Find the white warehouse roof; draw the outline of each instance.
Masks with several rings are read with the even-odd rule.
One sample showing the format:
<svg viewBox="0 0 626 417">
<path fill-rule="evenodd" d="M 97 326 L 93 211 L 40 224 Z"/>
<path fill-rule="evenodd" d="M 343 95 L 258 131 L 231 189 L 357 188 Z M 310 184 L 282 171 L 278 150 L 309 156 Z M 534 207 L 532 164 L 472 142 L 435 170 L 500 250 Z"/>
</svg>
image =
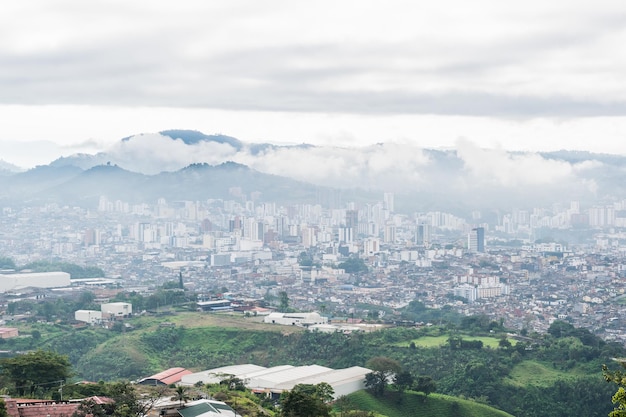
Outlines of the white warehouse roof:
<svg viewBox="0 0 626 417">
<path fill-rule="evenodd" d="M 241 365 L 235 365 L 222 367 L 183 376 L 181 380 L 181 385 L 193 385 L 199 382 L 206 384 L 212 384 L 219 383 L 227 375 L 232 375 L 241 378 L 240 375 L 241 375 L 257 371 L 265 370 L 268 368 L 252 364 L 245 364 Z"/>
<path fill-rule="evenodd" d="M 307 366 L 300 366 L 278 372 L 271 372 L 273 373 L 259 375 L 253 378 L 250 378 L 247 384 L 250 388 L 257 388 L 270 389 L 274 388 L 280 384 L 283 384 L 289 381 L 292 381 L 332 371 L 333 369 L 317 365 L 311 365 Z"/>
<path fill-rule="evenodd" d="M 68 273 L 58 271 L 58 272 L 24 273 L 0 274 L 0 292 L 4 292 L 26 287 L 49 288 L 68 287 L 71 285 L 70 274 Z"/>
<path fill-rule="evenodd" d="M 365 375 L 372 370 L 357 366 L 336 370 L 326 367 L 317 365 L 299 366 L 284 365 L 268 368 L 251 364 L 244 364 L 221 367 L 183 376 L 181 380 L 181 385 L 193 385 L 198 382 L 209 383 L 217 383 L 227 375 L 231 375 L 242 380 L 247 387 L 256 391 L 260 391 L 278 393 L 291 390 L 296 384 L 317 384 L 323 382 L 330 384 L 334 389 L 336 397 L 354 392 L 364 388 Z"/>
<path fill-rule="evenodd" d="M 292 380 L 282 384 L 279 384 L 276 388 L 284 390 L 291 390 L 296 384 L 310 384 L 314 385 L 325 382 L 332 386 L 346 381 L 350 381 L 364 379 L 366 374 L 370 373 L 371 369 L 357 366 L 336 370 L 331 370 L 325 373 L 309 376 L 296 380 Z"/>
</svg>

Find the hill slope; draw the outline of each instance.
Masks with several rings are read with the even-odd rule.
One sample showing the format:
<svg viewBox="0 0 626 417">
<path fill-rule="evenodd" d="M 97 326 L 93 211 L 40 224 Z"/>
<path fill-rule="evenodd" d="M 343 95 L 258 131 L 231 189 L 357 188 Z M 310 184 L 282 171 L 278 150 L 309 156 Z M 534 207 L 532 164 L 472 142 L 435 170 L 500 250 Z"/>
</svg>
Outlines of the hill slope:
<svg viewBox="0 0 626 417">
<path fill-rule="evenodd" d="M 396 392 L 389 392 L 382 398 L 375 397 L 366 391 L 359 391 L 348 396 L 347 399 L 350 405 L 365 411 L 370 411 L 390 417 L 408 417 L 412 416 L 429 417 L 511 417 L 512 415 L 480 403 L 439 394 L 432 394 L 425 399 L 423 394 L 414 392 L 407 392 L 403 394 Z"/>
</svg>

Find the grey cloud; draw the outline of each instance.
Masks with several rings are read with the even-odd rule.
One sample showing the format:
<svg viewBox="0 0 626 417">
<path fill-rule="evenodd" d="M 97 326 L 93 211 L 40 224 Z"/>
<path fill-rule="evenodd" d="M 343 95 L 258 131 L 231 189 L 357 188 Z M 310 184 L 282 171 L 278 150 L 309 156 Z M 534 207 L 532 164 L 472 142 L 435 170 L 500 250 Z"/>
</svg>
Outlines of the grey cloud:
<svg viewBox="0 0 626 417">
<path fill-rule="evenodd" d="M 111 38 L 32 54 L 0 51 L 0 102 L 7 104 L 71 104 L 188 107 L 213 109 L 378 114 L 432 114 L 513 117 L 532 117 L 541 116 L 564 117 L 612 115 L 626 115 L 626 102 L 618 96 L 598 99 L 582 95 L 546 91 L 541 94 L 535 92 L 513 93 L 506 89 L 506 83 L 490 81 L 507 67 L 514 67 L 523 75 L 526 64 L 548 59 L 555 51 L 587 45 L 616 30 L 624 18 L 598 14 L 592 18 L 607 25 L 600 28 L 594 23 L 564 32 L 556 28 L 480 43 L 472 43 L 459 37 L 454 41 L 429 41 L 425 39 L 378 42 L 349 41 L 333 43 L 298 44 L 287 39 L 272 46 L 242 46 L 235 43 L 225 51 L 218 52 L 212 34 L 217 32 L 193 26 L 188 28 L 182 23 L 167 25 L 146 35 L 117 36 L 112 32 Z M 187 45 L 196 42 L 197 55 L 184 52 Z M 364 81 L 350 85 L 360 79 L 376 79 L 381 85 L 373 86 Z M 508 82 L 533 82 L 514 76 Z M 577 71 L 565 62 L 563 71 Z M 228 32 L 227 24 L 217 27 Z M 581 74 L 580 82 L 585 83 L 585 75 Z"/>
</svg>

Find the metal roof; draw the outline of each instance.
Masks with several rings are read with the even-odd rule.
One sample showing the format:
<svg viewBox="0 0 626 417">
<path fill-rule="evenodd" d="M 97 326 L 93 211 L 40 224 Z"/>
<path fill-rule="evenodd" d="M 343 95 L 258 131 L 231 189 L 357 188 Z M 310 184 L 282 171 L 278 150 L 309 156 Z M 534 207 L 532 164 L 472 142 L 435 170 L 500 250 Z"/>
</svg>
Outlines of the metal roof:
<svg viewBox="0 0 626 417">
<path fill-rule="evenodd" d="M 184 368 L 175 367 L 177 368 L 172 368 L 142 379 L 137 383 L 144 385 L 152 385 L 163 384 L 168 385 L 174 383 L 179 382 L 183 376 L 191 374 L 192 372 Z"/>
</svg>

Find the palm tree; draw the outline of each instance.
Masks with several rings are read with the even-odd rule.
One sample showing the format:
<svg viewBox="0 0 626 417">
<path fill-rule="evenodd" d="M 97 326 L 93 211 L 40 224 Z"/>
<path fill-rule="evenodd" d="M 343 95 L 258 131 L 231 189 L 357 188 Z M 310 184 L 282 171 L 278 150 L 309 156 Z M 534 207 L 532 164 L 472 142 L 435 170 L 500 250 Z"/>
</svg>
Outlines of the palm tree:
<svg viewBox="0 0 626 417">
<path fill-rule="evenodd" d="M 176 387 L 175 395 L 175 399 L 179 401 L 179 407 L 182 408 L 184 403 L 186 403 L 190 398 L 188 395 L 188 391 L 187 387 L 179 386 Z"/>
</svg>

